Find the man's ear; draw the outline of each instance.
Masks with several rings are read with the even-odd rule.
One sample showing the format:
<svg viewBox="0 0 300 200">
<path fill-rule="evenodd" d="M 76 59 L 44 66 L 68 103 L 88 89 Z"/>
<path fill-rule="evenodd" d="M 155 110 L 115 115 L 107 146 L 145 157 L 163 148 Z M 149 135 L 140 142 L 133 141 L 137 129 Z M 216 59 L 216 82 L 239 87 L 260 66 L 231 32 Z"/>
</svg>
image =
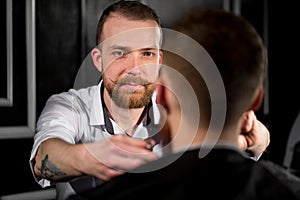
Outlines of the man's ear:
<svg viewBox="0 0 300 200">
<path fill-rule="evenodd" d="M 264 92 L 264 88 L 262 85 L 259 89 L 259 90 L 250 108 L 250 110 L 258 111 L 261 106 L 263 101 Z"/>
<path fill-rule="evenodd" d="M 102 73 L 103 69 L 102 66 L 101 57 L 102 59 L 101 54 L 101 53 L 99 49 L 95 47 L 95 48 L 92 49 L 91 54 L 92 59 L 94 64 L 96 67 L 98 71 Z"/>
<path fill-rule="evenodd" d="M 159 64 L 162 64 L 163 62 L 163 51 L 161 49 L 159 52 Z"/>
</svg>

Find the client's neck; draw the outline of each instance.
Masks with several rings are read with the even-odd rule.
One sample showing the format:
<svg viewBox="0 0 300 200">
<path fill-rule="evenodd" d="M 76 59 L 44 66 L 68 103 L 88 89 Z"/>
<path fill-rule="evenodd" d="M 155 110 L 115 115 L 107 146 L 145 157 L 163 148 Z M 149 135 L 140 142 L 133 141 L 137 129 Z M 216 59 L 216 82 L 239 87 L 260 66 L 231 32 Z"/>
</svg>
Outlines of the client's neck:
<svg viewBox="0 0 300 200">
<path fill-rule="evenodd" d="M 181 120 L 177 117 L 173 116 L 169 116 L 169 120 L 173 123 L 170 123 L 171 140 L 172 144 L 172 151 L 175 152 L 183 150 L 191 146 L 199 146 L 209 144 L 221 144 L 226 143 L 238 147 L 238 136 L 240 133 L 240 122 L 233 125 L 224 127 L 220 127 L 214 128 L 212 124 L 208 124 L 210 123 L 202 117 L 200 125 L 196 123 L 191 123 L 191 121 L 183 118 Z"/>
</svg>

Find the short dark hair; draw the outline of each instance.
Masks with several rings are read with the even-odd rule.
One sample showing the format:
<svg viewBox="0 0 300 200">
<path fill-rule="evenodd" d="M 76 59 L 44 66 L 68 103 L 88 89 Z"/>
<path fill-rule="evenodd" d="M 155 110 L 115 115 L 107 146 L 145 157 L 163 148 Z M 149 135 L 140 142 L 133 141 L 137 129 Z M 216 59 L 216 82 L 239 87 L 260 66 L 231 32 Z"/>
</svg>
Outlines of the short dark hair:
<svg viewBox="0 0 300 200">
<path fill-rule="evenodd" d="M 258 88 L 262 85 L 265 77 L 267 62 L 267 51 L 259 34 L 251 24 L 243 17 L 222 9 L 212 8 L 194 8 L 187 13 L 172 26 L 173 29 L 187 35 L 196 41 L 207 51 L 219 70 L 221 76 L 225 87 L 227 106 L 227 116 L 240 114 L 246 110 L 242 109 L 248 109 Z M 174 68 L 182 71 L 189 81 L 195 80 L 191 84 L 197 89 L 195 94 L 199 95 L 199 102 L 204 102 L 205 98 L 209 103 L 209 94 L 204 98 L 205 93 L 201 90 L 199 93 L 200 87 L 204 88 L 199 79 L 192 70 L 188 70 L 187 66 L 172 57 L 170 60 L 165 52 L 164 57 L 164 61 L 168 66 L 167 59 L 172 63 Z"/>
<path fill-rule="evenodd" d="M 96 36 L 96 45 L 100 44 L 101 40 L 101 36 L 104 22 L 105 22 L 111 13 L 117 13 L 124 17 L 128 19 L 137 20 L 155 20 L 160 27 L 160 21 L 159 17 L 155 11 L 155 10 L 148 6 L 140 2 L 136 1 L 132 1 L 120 0 L 108 6 L 103 12 L 98 22 Z"/>
</svg>

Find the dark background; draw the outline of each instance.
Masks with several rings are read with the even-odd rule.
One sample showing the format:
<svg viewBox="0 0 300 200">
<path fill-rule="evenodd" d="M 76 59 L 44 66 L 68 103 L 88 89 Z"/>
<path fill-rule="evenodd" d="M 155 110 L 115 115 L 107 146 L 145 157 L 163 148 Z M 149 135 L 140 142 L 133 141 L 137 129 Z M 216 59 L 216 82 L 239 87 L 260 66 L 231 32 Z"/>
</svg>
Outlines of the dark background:
<svg viewBox="0 0 300 200">
<path fill-rule="evenodd" d="M 283 163 L 286 148 L 287 140 L 294 122 L 299 112 L 299 84 L 297 54 L 298 35 L 296 31 L 298 23 L 295 1 L 241 0 L 241 15 L 245 16 L 257 29 L 263 37 L 268 48 L 269 59 L 268 88 L 268 111 L 266 114 L 263 107 L 257 114 L 258 118 L 269 128 L 271 135 L 271 143 L 262 159 L 269 159 L 279 164 Z M 94 44 L 95 28 L 99 15 L 104 7 L 111 1 L 107 0 L 85 0 L 36 0 L 36 96 L 36 112 L 37 118 L 49 96 L 72 88 L 77 72 L 83 60 Z M 26 76 L 20 76 L 26 72 L 25 15 L 25 0 L 13 0 L 13 7 L 14 29 L 13 33 L 14 49 L 14 100 L 14 108 L 0 108 L 0 126 L 26 124 L 26 83 Z M 42 189 L 33 179 L 29 166 L 29 157 L 33 142 L 33 138 L 0 139 L 1 163 L 1 170 L 3 174 L 0 195 L 11 194 Z M 185 11 L 192 7 L 200 5 L 207 6 L 220 6 L 220 1 L 179 1 L 170 0 L 154 1 L 149 0 L 145 2 L 157 10 L 165 27 L 170 26 Z M 5 38 L 5 31 L 1 31 L 1 43 L 5 43 L 2 38 Z M 3 84 L 3 71 L 0 71 L 1 84 Z M 1 54 L 5 56 L 5 48 L 1 47 Z M 5 20 L 1 20 L 1 27 L 5 27 Z M 267 24 L 264 20 L 263 15 L 267 15 Z M 5 3 L 1 3 L 2 11 Z M 4 63 L 1 56 L 1 65 Z"/>
</svg>

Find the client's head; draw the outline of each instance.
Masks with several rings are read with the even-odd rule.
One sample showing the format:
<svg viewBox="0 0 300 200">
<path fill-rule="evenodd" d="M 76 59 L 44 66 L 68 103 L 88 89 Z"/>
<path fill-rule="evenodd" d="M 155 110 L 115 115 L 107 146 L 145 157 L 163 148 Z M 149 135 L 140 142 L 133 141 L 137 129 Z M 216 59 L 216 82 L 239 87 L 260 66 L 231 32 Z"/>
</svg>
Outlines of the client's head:
<svg viewBox="0 0 300 200">
<path fill-rule="evenodd" d="M 226 101 L 218 103 L 224 103 L 226 107 L 226 115 L 224 127 L 221 137 L 234 130 L 235 133 L 240 133 L 240 125 L 242 114 L 246 111 L 251 109 L 256 110 L 260 107 L 263 95 L 263 84 L 267 62 L 267 56 L 265 47 L 262 39 L 252 25 L 242 17 L 226 11 L 219 9 L 196 8 L 187 13 L 183 18 L 174 24 L 173 29 L 190 37 L 201 45 L 207 52 L 217 68 L 220 74 L 224 85 L 226 97 Z M 159 97 L 159 100 L 164 99 L 162 102 L 167 106 L 170 117 L 177 118 L 178 123 L 171 123 L 170 128 L 176 129 L 180 126 L 184 126 L 184 122 L 188 128 L 189 123 L 197 118 L 194 111 L 200 110 L 199 132 L 197 136 L 200 141 L 204 137 L 211 119 L 211 103 L 212 97 L 205 81 L 206 74 L 200 74 L 196 67 L 192 65 L 189 61 L 171 52 L 165 52 L 164 57 L 164 65 L 169 66 L 161 69 L 161 75 L 165 87 L 163 93 L 163 97 Z M 187 82 L 193 89 L 193 93 L 188 94 L 188 90 L 182 81 Z M 174 71 L 174 70 L 185 78 L 179 78 Z M 197 102 L 195 104 L 191 98 L 196 98 Z M 206 64 L 207 61 L 198 61 Z M 202 55 L 198 57 L 202 60 Z M 185 110 L 182 109 L 184 104 Z M 189 52 L 192 54 L 196 52 Z"/>
</svg>

